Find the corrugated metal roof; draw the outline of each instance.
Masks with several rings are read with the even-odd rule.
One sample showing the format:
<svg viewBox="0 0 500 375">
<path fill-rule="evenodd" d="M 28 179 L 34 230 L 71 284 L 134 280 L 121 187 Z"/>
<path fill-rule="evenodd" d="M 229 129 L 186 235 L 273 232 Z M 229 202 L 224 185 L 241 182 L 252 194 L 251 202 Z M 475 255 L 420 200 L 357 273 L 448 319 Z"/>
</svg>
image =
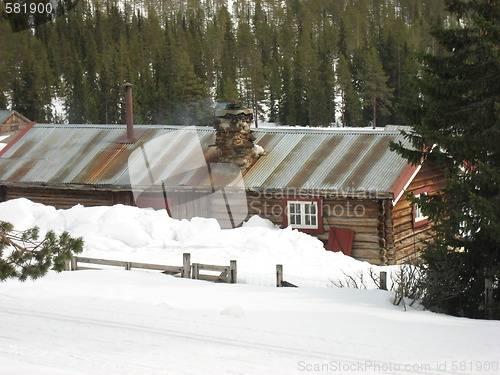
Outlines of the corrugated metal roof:
<svg viewBox="0 0 500 375">
<path fill-rule="evenodd" d="M 389 188 L 408 163 L 397 154 L 390 151 L 388 146 L 390 141 L 400 141 L 407 144 L 398 131 L 386 131 L 380 130 L 344 131 L 340 129 L 327 131 L 302 130 L 298 131 L 283 131 L 269 130 L 259 131 L 256 142 L 267 151 L 268 155 L 258 160 L 245 176 L 245 183 L 248 188 L 258 188 L 263 187 L 279 189 L 291 188 L 300 189 L 329 190 L 339 192 L 389 192 Z"/>
<path fill-rule="evenodd" d="M 129 162 L 134 171 L 134 181 L 149 181 L 171 175 L 168 185 L 177 184 L 183 186 L 209 186 L 211 182 L 205 173 L 200 172 L 199 159 L 193 158 L 199 147 L 209 163 L 215 161 L 214 132 L 211 128 L 196 128 L 196 138 L 180 132 L 172 133 L 182 127 L 172 126 L 136 125 L 136 129 L 146 130 L 144 134 L 135 144 L 121 144 L 116 142 L 127 133 L 124 125 L 58 125 L 36 124 L 0 158 L 0 181 L 14 183 L 66 184 L 87 185 L 111 185 L 125 188 L 130 187 Z M 406 142 L 397 130 L 307 130 L 255 129 L 256 143 L 263 147 L 266 152 L 246 173 L 244 177 L 246 187 L 256 189 L 302 189 L 327 190 L 346 193 L 351 192 L 387 192 L 407 164 L 405 160 L 388 148 L 389 140 Z"/>
</svg>

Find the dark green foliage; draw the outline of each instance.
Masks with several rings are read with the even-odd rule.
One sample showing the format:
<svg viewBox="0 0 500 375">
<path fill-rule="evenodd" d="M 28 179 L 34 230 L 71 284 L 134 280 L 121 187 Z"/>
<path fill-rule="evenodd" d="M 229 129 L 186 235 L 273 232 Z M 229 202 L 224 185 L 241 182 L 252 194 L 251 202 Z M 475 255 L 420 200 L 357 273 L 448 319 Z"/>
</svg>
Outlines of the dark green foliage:
<svg viewBox="0 0 500 375">
<path fill-rule="evenodd" d="M 361 76 L 363 81 L 362 90 L 363 106 L 371 115 L 371 120 L 375 128 L 377 124 L 377 117 L 379 114 L 387 114 L 389 109 L 392 105 L 392 89 L 387 86 L 388 77 L 385 75 L 378 52 L 375 48 L 371 48 L 366 54 L 362 75 Z"/>
<path fill-rule="evenodd" d="M 352 80 L 352 76 L 349 69 L 349 64 L 344 54 L 341 53 L 338 58 L 338 65 L 337 69 L 339 94 L 341 98 L 341 126 L 358 126 L 361 122 L 361 104 L 360 99 L 355 90 L 354 84 Z"/>
<path fill-rule="evenodd" d="M 424 302 L 428 307 L 453 314 L 480 317 L 484 316 L 484 278 L 492 278 L 496 283 L 496 298 L 499 299 L 498 283 L 500 278 L 500 79 L 500 6 L 496 2 L 485 0 L 462 1 L 449 0 L 446 5 L 458 22 L 449 28 L 439 27 L 433 33 L 442 50 L 438 53 L 425 55 L 423 72 L 419 87 L 422 93 L 421 100 L 414 102 L 408 111 L 414 124 L 415 133 L 408 135 L 417 151 L 408 150 L 400 146 L 394 147 L 411 162 L 418 162 L 421 158 L 441 168 L 445 173 L 447 180 L 443 195 L 427 200 L 420 200 L 420 204 L 433 221 L 436 236 L 423 255 L 429 266 L 426 273 L 428 292 Z"/>
<path fill-rule="evenodd" d="M 96 123 L 124 123 L 124 114 L 122 85 L 126 82 L 134 83 L 134 114 L 136 123 L 204 123 L 214 102 L 238 99 L 255 110 L 255 120 L 267 119 L 281 124 L 327 126 L 336 121 L 338 125 L 365 126 L 375 118 L 380 126 L 401 121 L 400 104 L 419 96 L 409 83 L 420 69 L 414 57 L 417 52 L 436 49 L 428 30 L 435 18 L 452 22 L 443 11 L 442 0 L 420 2 L 412 0 L 290 0 L 286 2 L 270 0 L 235 1 L 231 10 L 227 0 L 144 0 L 136 8 L 136 2 L 126 2 L 119 6 L 111 0 L 82 0 L 68 13 L 32 31 L 11 34 L 6 17 L 0 20 L 0 107 L 10 106 L 36 121 L 55 121 L 52 102 L 56 96 L 64 105 L 67 122 Z"/>
<path fill-rule="evenodd" d="M 0 282 L 10 278 L 16 278 L 24 282 L 27 278 L 36 279 L 43 276 L 50 270 L 54 270 L 58 272 L 64 270 L 66 262 L 70 260 L 74 254 L 82 253 L 83 247 L 83 238 L 73 238 L 66 231 L 58 236 L 52 231 L 47 232 L 43 240 L 39 241 L 39 230 L 37 227 L 21 232 L 15 231 L 12 224 L 0 221 Z"/>
<path fill-rule="evenodd" d="M 16 110 L 32 120 L 39 122 L 51 121 L 51 116 L 49 108 L 52 92 L 52 75 L 47 57 L 47 51 L 39 40 L 33 39 L 28 42 L 25 48 L 21 48 L 21 54 L 19 63 L 14 69 L 15 75 L 12 79 L 11 89 L 12 103 L 12 109 Z"/>
</svg>

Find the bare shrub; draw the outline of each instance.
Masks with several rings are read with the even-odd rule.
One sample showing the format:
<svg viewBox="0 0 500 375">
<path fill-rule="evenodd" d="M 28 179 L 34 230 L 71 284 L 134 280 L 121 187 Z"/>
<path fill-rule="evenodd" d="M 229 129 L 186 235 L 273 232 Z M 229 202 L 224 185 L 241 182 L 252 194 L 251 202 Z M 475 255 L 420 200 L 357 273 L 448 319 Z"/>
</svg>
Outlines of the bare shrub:
<svg viewBox="0 0 500 375">
<path fill-rule="evenodd" d="M 397 306 L 402 305 L 406 312 L 406 305 L 409 299 L 409 306 L 413 306 L 416 302 L 421 300 L 424 295 L 425 290 L 422 283 L 423 277 L 422 268 L 418 266 L 407 264 L 400 266 L 397 272 L 391 274 L 392 285 L 393 285 L 392 289 L 394 292 L 394 297 L 393 304 Z"/>
</svg>

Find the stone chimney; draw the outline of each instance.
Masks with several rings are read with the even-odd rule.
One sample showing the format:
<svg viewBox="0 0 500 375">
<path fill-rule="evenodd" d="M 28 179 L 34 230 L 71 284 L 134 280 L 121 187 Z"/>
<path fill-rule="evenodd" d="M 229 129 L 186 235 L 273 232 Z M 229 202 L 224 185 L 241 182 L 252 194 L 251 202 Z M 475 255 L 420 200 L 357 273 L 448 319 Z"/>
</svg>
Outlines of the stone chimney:
<svg viewBox="0 0 500 375">
<path fill-rule="evenodd" d="M 253 111 L 250 109 L 244 109 L 238 104 L 232 103 L 227 105 L 225 109 L 216 111 L 215 115 L 214 126 L 216 133 L 215 145 L 218 150 L 218 162 L 228 163 L 232 163 L 238 166 L 243 170 L 247 169 L 254 163 L 261 153 L 262 148 L 254 146 L 255 137 L 250 127 L 253 120 Z"/>
</svg>

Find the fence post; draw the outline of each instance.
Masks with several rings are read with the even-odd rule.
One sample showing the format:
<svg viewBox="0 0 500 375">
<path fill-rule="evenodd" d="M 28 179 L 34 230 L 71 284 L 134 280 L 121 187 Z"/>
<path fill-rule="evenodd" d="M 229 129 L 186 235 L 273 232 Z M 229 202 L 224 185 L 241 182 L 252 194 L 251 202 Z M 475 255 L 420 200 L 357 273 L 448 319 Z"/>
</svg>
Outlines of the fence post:
<svg viewBox="0 0 500 375">
<path fill-rule="evenodd" d="M 278 265 L 280 264 L 276 265 L 276 286 L 278 287 L 282 287 L 283 285 L 283 265 Z"/>
<path fill-rule="evenodd" d="M 387 290 L 387 273 L 386 271 L 382 271 L 381 270 L 380 275 L 379 289 L 383 290 Z"/>
<path fill-rule="evenodd" d="M 73 256 L 72 258 L 67 261 L 66 260 L 65 271 L 72 271 L 77 270 L 77 260 L 76 256 Z"/>
<path fill-rule="evenodd" d="M 197 263 L 193 263 L 192 266 L 192 279 L 199 279 L 199 264 Z"/>
<path fill-rule="evenodd" d="M 488 319 L 492 319 L 492 313 L 490 305 L 493 303 L 493 283 L 492 279 L 485 279 L 485 318 Z"/>
<path fill-rule="evenodd" d="M 125 265 L 125 270 L 131 270 L 131 264 L 130 262 L 126 262 Z"/>
<path fill-rule="evenodd" d="M 190 253 L 184 253 L 183 256 L 183 268 L 182 277 L 185 278 L 190 278 L 191 276 L 191 268 L 190 257 Z"/>
<path fill-rule="evenodd" d="M 237 283 L 237 264 L 236 260 L 231 260 L 230 262 L 229 279 L 229 283 Z"/>
</svg>

